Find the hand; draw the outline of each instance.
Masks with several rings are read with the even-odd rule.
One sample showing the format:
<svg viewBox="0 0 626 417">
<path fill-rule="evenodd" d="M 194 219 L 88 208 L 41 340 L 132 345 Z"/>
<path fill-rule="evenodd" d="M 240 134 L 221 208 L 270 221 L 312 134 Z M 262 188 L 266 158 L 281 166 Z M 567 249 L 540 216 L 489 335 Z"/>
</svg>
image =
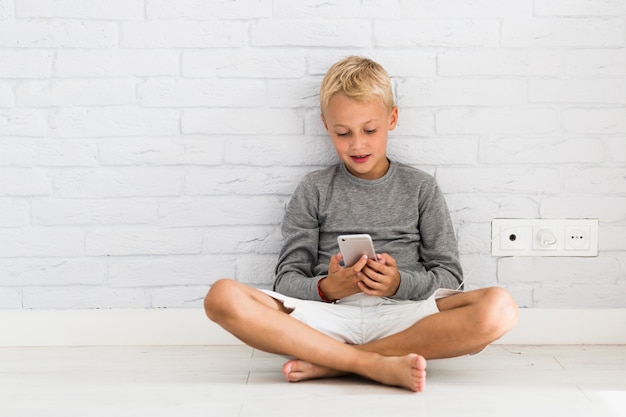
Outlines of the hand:
<svg viewBox="0 0 626 417">
<path fill-rule="evenodd" d="M 397 291 L 401 281 L 396 262 L 394 258 L 387 254 L 377 254 L 377 261 L 371 260 L 367 260 L 365 267 L 357 274 L 360 278 L 357 284 L 361 291 L 366 294 L 372 296 L 389 297 L 394 295 Z"/>
<path fill-rule="evenodd" d="M 362 256 L 355 264 L 350 267 L 345 268 L 340 265 L 342 258 L 341 252 L 331 257 L 329 264 L 328 274 L 327 278 L 322 281 L 321 288 L 327 298 L 331 300 L 336 300 L 342 298 L 361 292 L 361 290 L 358 284 L 363 276 L 362 271 L 368 262 L 367 256 Z"/>
</svg>

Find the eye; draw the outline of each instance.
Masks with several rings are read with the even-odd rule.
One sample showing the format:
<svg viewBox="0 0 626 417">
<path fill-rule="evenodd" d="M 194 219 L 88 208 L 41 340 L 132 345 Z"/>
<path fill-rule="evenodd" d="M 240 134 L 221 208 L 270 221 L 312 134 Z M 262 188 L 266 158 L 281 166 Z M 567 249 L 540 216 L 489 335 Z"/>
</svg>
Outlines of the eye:
<svg viewBox="0 0 626 417">
<path fill-rule="evenodd" d="M 350 132 L 337 132 L 337 134 L 336 132 L 337 136 L 342 137 L 348 136 Z"/>
<path fill-rule="evenodd" d="M 365 133 L 370 134 L 372 134 L 376 132 L 376 129 L 372 129 L 370 130 L 365 130 Z"/>
</svg>

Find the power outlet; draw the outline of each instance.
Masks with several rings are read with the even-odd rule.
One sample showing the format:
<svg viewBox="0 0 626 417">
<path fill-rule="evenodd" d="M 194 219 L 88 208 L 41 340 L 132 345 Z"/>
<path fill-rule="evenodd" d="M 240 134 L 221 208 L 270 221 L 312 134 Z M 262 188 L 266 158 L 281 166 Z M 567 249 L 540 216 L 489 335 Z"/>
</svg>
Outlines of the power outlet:
<svg viewBox="0 0 626 417">
<path fill-rule="evenodd" d="M 492 256 L 597 256 L 598 250 L 598 219 L 492 219 Z"/>
<path fill-rule="evenodd" d="M 518 226 L 514 226 L 506 229 L 502 229 L 499 238 L 500 248 L 507 251 L 521 251 L 526 250 L 531 234 L 532 229 L 530 227 Z"/>
<path fill-rule="evenodd" d="M 590 239 L 590 227 L 582 225 L 577 226 L 567 227 L 565 230 L 565 234 L 564 238 L 565 244 L 565 249 L 575 251 L 584 251 L 589 249 L 591 244 Z"/>
</svg>

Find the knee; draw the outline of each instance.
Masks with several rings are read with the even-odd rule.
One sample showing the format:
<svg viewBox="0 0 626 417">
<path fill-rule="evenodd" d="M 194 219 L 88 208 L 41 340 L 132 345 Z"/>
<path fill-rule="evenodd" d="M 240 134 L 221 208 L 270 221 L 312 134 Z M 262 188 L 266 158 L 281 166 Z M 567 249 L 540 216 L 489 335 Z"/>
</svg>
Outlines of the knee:
<svg viewBox="0 0 626 417">
<path fill-rule="evenodd" d="M 218 322 L 220 317 L 227 313 L 230 306 L 235 298 L 235 294 L 237 282 L 233 280 L 224 278 L 226 279 L 221 279 L 212 284 L 212 285 L 204 299 L 204 307 L 207 317 L 213 321 Z"/>
<path fill-rule="evenodd" d="M 516 325 L 518 316 L 518 307 L 512 296 L 504 288 L 497 287 L 485 289 L 484 297 L 481 303 L 484 307 L 482 309 L 482 321 L 486 331 L 492 334 L 495 340 L 511 330 Z"/>
</svg>

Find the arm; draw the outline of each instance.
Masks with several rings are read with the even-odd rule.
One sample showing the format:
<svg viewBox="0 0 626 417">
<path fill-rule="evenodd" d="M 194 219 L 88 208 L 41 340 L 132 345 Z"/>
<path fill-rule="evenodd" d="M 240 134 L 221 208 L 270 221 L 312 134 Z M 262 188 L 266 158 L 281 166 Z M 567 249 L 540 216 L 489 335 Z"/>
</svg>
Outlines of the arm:
<svg viewBox="0 0 626 417">
<path fill-rule="evenodd" d="M 274 290 L 288 296 L 304 299 L 320 300 L 317 289 L 317 281 L 326 275 L 315 276 L 314 266 L 318 264 L 318 250 L 319 232 L 318 205 L 319 195 L 312 185 L 304 180 L 298 186 L 288 204 L 282 225 L 283 244 L 280 252 L 276 270 L 276 276 L 274 284 Z"/>
<path fill-rule="evenodd" d="M 463 280 L 463 274 L 459 259 L 457 242 L 447 206 L 443 195 L 437 184 L 433 182 L 420 193 L 419 204 L 419 224 L 420 241 L 418 257 L 419 261 L 417 270 L 399 270 L 401 280 L 397 291 L 393 298 L 404 299 L 423 299 L 429 297 L 437 288 L 446 288 L 457 289 Z"/>
</svg>

